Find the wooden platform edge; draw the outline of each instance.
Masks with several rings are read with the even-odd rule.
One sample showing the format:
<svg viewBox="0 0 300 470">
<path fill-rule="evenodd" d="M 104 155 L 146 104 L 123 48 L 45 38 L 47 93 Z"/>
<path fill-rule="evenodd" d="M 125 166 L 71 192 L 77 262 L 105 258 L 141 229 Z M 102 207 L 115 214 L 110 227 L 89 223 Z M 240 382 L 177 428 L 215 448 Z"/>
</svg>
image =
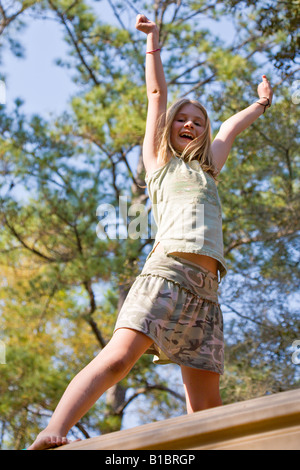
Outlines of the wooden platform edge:
<svg viewBox="0 0 300 470">
<path fill-rule="evenodd" d="M 266 396 L 202 411 L 192 414 L 155 422 L 125 430 L 115 432 L 77 442 L 55 449 L 56 450 L 223 450 L 300 450 L 300 389 L 289 391 Z"/>
</svg>

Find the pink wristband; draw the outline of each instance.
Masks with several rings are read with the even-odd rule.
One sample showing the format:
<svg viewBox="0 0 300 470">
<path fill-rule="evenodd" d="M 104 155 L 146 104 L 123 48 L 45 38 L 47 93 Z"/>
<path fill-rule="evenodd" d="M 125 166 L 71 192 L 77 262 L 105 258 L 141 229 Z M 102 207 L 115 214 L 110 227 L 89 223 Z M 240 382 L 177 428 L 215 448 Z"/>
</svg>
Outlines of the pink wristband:
<svg viewBox="0 0 300 470">
<path fill-rule="evenodd" d="M 151 51 L 146 52 L 146 54 L 148 54 L 156 52 L 162 50 L 159 48 Z"/>
</svg>

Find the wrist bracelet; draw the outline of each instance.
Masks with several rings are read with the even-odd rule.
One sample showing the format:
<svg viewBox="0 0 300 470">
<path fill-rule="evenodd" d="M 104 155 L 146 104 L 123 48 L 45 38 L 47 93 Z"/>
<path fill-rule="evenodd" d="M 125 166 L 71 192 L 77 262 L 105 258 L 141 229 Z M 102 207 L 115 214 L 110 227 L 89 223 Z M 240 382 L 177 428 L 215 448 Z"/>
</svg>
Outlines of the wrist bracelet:
<svg viewBox="0 0 300 470">
<path fill-rule="evenodd" d="M 161 51 L 161 49 L 160 48 L 150 51 L 146 52 L 146 54 L 155 53 L 153 52 Z"/>
<path fill-rule="evenodd" d="M 264 107 L 264 109 L 263 113 L 265 112 L 266 108 L 271 106 L 269 98 L 265 97 L 261 97 L 258 99 L 265 99 L 267 100 L 267 104 L 260 103 L 259 101 L 255 102 L 257 103 Z"/>
</svg>

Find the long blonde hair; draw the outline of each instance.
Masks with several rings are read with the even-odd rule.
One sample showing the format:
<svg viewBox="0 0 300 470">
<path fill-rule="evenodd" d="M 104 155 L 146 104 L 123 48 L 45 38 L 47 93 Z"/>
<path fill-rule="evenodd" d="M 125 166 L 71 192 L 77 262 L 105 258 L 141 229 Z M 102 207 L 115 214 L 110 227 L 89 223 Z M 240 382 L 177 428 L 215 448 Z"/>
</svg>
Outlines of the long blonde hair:
<svg viewBox="0 0 300 470">
<path fill-rule="evenodd" d="M 212 158 L 211 145 L 212 141 L 210 121 L 206 109 L 197 101 L 184 98 L 175 102 L 167 111 L 165 124 L 162 129 L 159 139 L 158 160 L 162 165 L 167 163 L 170 152 L 172 156 L 181 157 L 184 161 L 189 162 L 193 160 L 198 160 L 203 170 L 207 172 L 216 179 L 218 172 L 216 168 L 212 163 Z M 197 138 L 187 145 L 182 153 L 179 152 L 174 149 L 171 143 L 171 129 L 175 116 L 184 104 L 192 104 L 201 110 L 205 118 L 205 128 L 203 133 Z"/>
</svg>

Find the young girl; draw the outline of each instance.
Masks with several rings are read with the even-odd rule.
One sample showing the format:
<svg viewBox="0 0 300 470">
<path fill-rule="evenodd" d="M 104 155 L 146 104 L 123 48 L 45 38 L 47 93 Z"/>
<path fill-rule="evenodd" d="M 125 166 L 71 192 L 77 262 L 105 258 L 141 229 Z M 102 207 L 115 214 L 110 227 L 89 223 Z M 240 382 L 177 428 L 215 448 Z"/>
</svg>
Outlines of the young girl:
<svg viewBox="0 0 300 470">
<path fill-rule="evenodd" d="M 156 356 L 155 361 L 160 363 L 173 362 L 179 364 L 181 368 L 188 413 L 221 405 L 219 390 L 219 378 L 223 371 L 223 338 L 222 315 L 218 301 L 218 271 L 221 279 L 226 273 L 226 264 L 223 255 L 221 206 L 215 179 L 225 163 L 236 136 L 250 125 L 271 105 L 272 89 L 265 75 L 258 87 L 259 99 L 253 104 L 224 122 L 215 140 L 211 143 L 210 123 L 205 108 L 197 101 L 181 100 L 173 105 L 166 114 L 167 88 L 160 56 L 158 27 L 143 15 L 137 16 L 136 28 L 147 35 L 146 76 L 148 103 L 148 112 L 143 149 L 143 159 L 146 170 L 146 181 L 158 230 L 153 248 L 147 259 L 142 271 L 135 281 L 120 311 L 112 338 L 105 348 L 70 383 L 59 403 L 47 427 L 28 449 L 32 450 L 43 449 L 63 445 L 69 442 L 65 436 L 106 390 L 125 377 L 143 353 L 148 352 Z"/>
</svg>

